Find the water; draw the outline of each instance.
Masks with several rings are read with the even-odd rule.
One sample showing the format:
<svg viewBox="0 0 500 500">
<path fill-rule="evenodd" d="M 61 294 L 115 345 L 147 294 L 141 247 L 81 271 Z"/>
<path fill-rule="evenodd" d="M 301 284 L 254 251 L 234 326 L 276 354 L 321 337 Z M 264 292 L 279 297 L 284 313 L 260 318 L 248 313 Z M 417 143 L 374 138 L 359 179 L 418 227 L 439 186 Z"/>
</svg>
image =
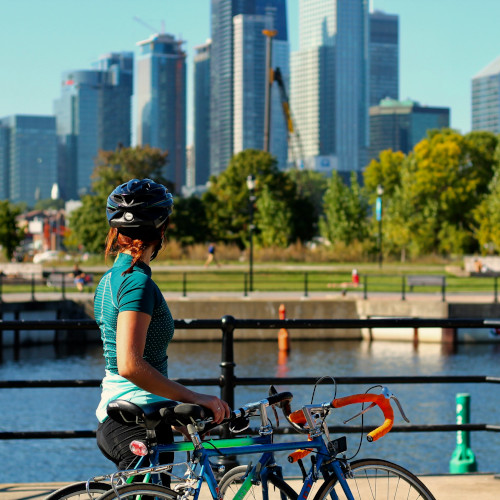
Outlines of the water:
<svg viewBox="0 0 500 500">
<path fill-rule="evenodd" d="M 500 345 L 463 345 L 454 353 L 447 355 L 438 344 L 422 344 L 415 350 L 410 343 L 380 342 L 295 342 L 286 365 L 278 366 L 277 344 L 266 342 L 235 343 L 236 375 L 254 377 L 271 376 L 312 376 L 443 375 L 481 375 L 500 376 Z M 93 439 L 0 440 L 0 456 L 4 464 L 18 465 L 11 470 L 1 467 L 0 482 L 25 482 L 76 481 L 104 472 L 112 472 L 112 464 L 102 457 Z M 0 431 L 83 430 L 96 429 L 95 411 L 99 398 L 99 388 L 60 389 L 0 389 Z M 499 386 L 491 384 L 444 384 L 404 385 L 390 386 L 400 400 L 412 424 L 455 424 L 455 399 L 457 392 L 471 393 L 471 423 L 500 424 L 498 414 Z M 100 379 L 104 373 L 101 346 L 56 350 L 52 346 L 23 348 L 16 360 L 12 349 L 4 349 L 0 369 L 0 380 L 29 379 Z M 358 457 L 377 457 L 389 459 L 407 467 L 417 473 L 448 473 L 450 458 L 456 444 L 456 432 L 429 433 L 391 433 L 376 443 L 369 443 L 364 439 Z M 188 343 L 174 342 L 169 349 L 170 376 L 175 377 L 218 377 L 220 368 L 220 343 Z M 500 433 L 474 432 L 470 438 L 480 472 L 500 472 Z M 236 405 L 261 398 L 267 392 L 265 387 L 236 387 Z M 278 390 L 291 390 L 294 394 L 293 408 L 310 402 L 312 387 L 281 385 Z M 330 416 L 329 424 L 339 424 L 354 414 L 354 409 L 344 408 Z M 333 386 L 318 386 L 314 402 L 332 400 Z M 340 386 L 336 396 L 366 391 L 367 386 Z M 356 452 L 360 440 L 360 435 L 348 434 L 349 457 Z M 369 423 L 381 423 L 381 414 L 375 409 L 368 418 Z M 298 474 L 296 467 L 287 465 L 286 474 Z M 217 388 L 207 387 L 196 390 L 217 393 Z M 396 423 L 403 424 L 401 417 L 396 414 Z"/>
</svg>

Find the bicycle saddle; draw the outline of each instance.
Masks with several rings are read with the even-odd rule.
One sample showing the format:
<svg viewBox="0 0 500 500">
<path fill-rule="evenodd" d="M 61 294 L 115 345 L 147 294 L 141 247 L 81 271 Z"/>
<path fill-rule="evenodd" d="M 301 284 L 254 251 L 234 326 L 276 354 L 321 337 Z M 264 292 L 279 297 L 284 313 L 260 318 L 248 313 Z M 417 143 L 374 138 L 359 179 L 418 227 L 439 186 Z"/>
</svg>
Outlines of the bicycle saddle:
<svg viewBox="0 0 500 500">
<path fill-rule="evenodd" d="M 114 420 L 124 425 L 139 425 L 147 429 L 152 430 L 167 417 L 171 410 L 179 404 L 177 401 L 163 401 L 151 403 L 139 406 L 129 401 L 120 399 L 116 399 L 108 404 L 107 409 L 108 416 Z"/>
</svg>

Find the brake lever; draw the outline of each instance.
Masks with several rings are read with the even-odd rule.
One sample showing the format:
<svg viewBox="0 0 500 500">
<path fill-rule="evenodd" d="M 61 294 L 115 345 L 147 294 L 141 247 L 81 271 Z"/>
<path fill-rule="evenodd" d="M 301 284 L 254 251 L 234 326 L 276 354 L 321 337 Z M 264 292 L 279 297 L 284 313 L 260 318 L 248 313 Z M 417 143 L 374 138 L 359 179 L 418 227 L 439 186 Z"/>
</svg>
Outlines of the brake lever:
<svg viewBox="0 0 500 500">
<path fill-rule="evenodd" d="M 402 406 L 397 398 L 387 387 L 383 387 L 382 390 L 382 394 L 388 399 L 393 399 L 395 402 L 400 412 L 403 419 L 408 423 L 410 423 L 409 419 L 408 419 L 403 410 Z"/>
</svg>

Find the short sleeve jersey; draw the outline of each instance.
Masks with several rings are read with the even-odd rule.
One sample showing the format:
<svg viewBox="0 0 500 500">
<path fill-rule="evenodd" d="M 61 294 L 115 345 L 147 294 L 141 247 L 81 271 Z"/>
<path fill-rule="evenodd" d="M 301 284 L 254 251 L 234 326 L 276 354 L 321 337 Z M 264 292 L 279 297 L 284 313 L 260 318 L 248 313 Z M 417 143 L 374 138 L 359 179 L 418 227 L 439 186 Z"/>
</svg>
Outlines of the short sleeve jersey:
<svg viewBox="0 0 500 500">
<path fill-rule="evenodd" d="M 151 316 L 151 321 L 148 329 L 143 357 L 149 363 L 164 375 L 168 376 L 167 348 L 173 336 L 174 330 L 174 324 L 170 311 L 164 298 L 158 287 L 151 278 L 151 268 L 141 262 L 135 265 L 133 272 L 122 276 L 123 271 L 129 268 L 132 261 L 132 256 L 120 253 L 113 266 L 102 278 L 96 290 L 94 301 L 94 312 L 96 321 L 101 331 L 101 337 L 103 342 L 106 370 L 114 374 L 118 374 L 116 354 L 116 333 L 118 313 L 124 311 L 134 311 L 143 312 Z"/>
</svg>

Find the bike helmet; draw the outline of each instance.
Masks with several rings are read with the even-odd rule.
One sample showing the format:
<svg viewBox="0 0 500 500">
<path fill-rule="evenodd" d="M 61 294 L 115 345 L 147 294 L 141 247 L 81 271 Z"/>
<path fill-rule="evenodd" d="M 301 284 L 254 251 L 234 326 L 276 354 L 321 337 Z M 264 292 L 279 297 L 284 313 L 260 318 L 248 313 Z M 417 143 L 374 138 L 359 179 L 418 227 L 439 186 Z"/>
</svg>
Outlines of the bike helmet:
<svg viewBox="0 0 500 500">
<path fill-rule="evenodd" d="M 156 239 L 161 235 L 159 230 L 167 220 L 173 209 L 173 198 L 165 186 L 147 178 L 142 180 L 133 179 L 117 187 L 108 197 L 106 211 L 109 225 L 113 228 L 118 228 L 119 232 L 132 237 L 140 237 L 148 239 Z"/>
</svg>

